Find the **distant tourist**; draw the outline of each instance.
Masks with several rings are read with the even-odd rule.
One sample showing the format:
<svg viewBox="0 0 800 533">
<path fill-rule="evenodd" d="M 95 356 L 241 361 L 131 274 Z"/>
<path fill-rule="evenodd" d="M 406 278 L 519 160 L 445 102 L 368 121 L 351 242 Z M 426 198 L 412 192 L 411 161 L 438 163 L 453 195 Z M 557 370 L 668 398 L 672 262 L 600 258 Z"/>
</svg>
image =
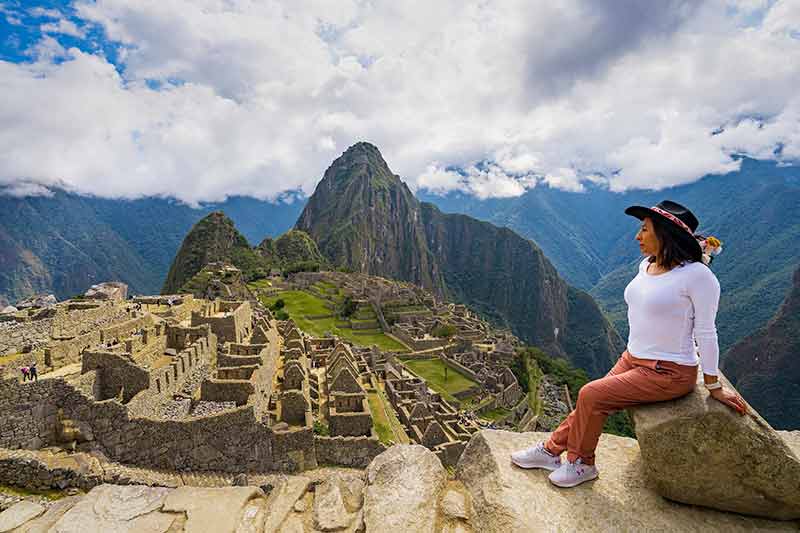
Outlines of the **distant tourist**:
<svg viewBox="0 0 800 533">
<path fill-rule="evenodd" d="M 28 368 L 29 372 L 29 377 L 31 381 L 38 381 L 38 374 L 35 360 Z"/>
<path fill-rule="evenodd" d="M 716 238 L 694 235 L 700 222 L 688 208 L 671 201 L 664 201 L 653 207 L 630 206 L 624 212 L 639 219 L 642 223 L 636 237 L 645 259 L 640 262 L 638 273 L 625 289 L 624 297 L 628 306 L 629 334 L 627 348 L 606 376 L 588 383 L 581 388 L 575 408 L 551 435 L 549 440 L 511 454 L 511 461 L 523 468 L 542 468 L 552 471 L 549 478 L 555 486 L 572 487 L 596 478 L 595 452 L 604 422 L 609 414 L 637 405 L 674 399 L 686 395 L 695 388 L 699 363 L 702 367 L 705 386 L 713 398 L 743 415 L 748 411 L 744 400 L 733 391 L 727 390 L 718 379 L 719 348 L 715 323 L 720 293 L 720 283 L 707 265 L 711 256 L 721 250 L 721 244 Z M 567 461 L 562 464 L 560 455 L 567 451 Z"/>
<path fill-rule="evenodd" d="M 24 366 L 20 368 L 20 369 L 23 378 L 23 382 L 27 381 L 29 376 L 29 368 L 26 366 Z"/>
</svg>

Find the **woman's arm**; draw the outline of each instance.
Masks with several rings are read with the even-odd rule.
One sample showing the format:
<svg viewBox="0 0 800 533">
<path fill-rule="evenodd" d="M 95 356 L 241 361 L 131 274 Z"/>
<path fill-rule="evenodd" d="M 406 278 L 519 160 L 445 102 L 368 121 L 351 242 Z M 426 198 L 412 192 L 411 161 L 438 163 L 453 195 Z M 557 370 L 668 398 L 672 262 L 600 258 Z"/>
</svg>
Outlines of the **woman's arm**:
<svg viewBox="0 0 800 533">
<path fill-rule="evenodd" d="M 716 277 L 708 268 L 698 269 L 698 274 L 690 279 L 687 290 L 695 311 L 694 326 L 693 333 L 698 346 L 706 386 L 712 386 L 718 382 L 719 347 L 715 322 L 717 313 L 720 294 L 720 286 Z M 741 397 L 733 391 L 721 387 L 709 390 L 712 397 L 743 414 L 747 411 L 746 405 Z"/>
</svg>

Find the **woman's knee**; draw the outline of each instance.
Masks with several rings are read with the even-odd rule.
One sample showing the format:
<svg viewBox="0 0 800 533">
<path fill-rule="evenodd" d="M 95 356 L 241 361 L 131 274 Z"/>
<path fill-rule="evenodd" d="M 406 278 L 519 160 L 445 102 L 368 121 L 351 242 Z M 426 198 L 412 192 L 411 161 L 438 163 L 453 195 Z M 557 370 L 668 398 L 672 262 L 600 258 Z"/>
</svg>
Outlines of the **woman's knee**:
<svg viewBox="0 0 800 533">
<path fill-rule="evenodd" d="M 589 404 L 596 403 L 602 396 L 602 389 L 596 380 L 586 384 L 579 390 L 578 399 L 578 403 Z"/>
</svg>

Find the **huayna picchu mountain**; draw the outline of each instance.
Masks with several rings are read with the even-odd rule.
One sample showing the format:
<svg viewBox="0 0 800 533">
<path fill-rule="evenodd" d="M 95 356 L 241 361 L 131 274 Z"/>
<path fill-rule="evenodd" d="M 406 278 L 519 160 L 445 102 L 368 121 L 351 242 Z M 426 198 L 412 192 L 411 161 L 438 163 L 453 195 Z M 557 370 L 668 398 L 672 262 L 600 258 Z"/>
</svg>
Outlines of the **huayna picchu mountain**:
<svg viewBox="0 0 800 533">
<path fill-rule="evenodd" d="M 722 366 L 727 376 L 740 392 L 776 429 L 800 430 L 800 365 L 797 360 L 800 353 L 800 266 L 793 274 L 793 285 L 775 316 L 762 328 L 734 345 L 724 357 Z"/>
<path fill-rule="evenodd" d="M 266 276 L 272 268 L 284 270 L 315 270 L 325 266 L 326 262 L 313 240 L 306 233 L 296 230 L 290 230 L 276 239 L 266 238 L 256 248 L 252 248 L 245 237 L 238 231 L 233 221 L 220 211 L 215 211 L 206 216 L 194 225 L 184 239 L 173 261 L 162 290 L 162 294 L 170 294 L 183 291 L 196 293 L 197 287 L 186 287 L 187 283 L 209 263 L 231 263 L 241 270 L 243 279 L 247 281 Z"/>
<path fill-rule="evenodd" d="M 522 339 L 554 355 L 565 357 L 594 376 L 602 375 L 624 348 L 624 343 L 589 294 L 567 285 L 537 245 L 511 231 L 462 215 L 441 213 L 434 205 L 419 202 L 397 175 L 393 174 L 375 146 L 362 142 L 351 147 L 328 168 L 300 217 L 295 228 L 307 232 L 318 244 L 321 252 L 333 265 L 347 267 L 364 273 L 415 282 L 450 299 L 466 303 L 496 323 L 508 326 Z"/>
<path fill-rule="evenodd" d="M 317 243 L 321 252 L 335 265 L 346 266 L 364 273 L 405 280 L 436 290 L 443 287 L 436 260 L 428 247 L 419 202 L 401 179 L 392 173 L 376 147 L 364 142 L 352 146 L 328 168 L 299 218 L 296 228 L 309 234 Z"/>
</svg>

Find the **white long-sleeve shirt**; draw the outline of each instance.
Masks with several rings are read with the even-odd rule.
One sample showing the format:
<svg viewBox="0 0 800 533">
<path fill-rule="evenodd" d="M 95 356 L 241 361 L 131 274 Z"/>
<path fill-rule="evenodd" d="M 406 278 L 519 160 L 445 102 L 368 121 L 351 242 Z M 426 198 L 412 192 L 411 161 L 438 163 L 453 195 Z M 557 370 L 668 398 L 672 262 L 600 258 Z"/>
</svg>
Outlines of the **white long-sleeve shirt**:
<svg viewBox="0 0 800 533">
<path fill-rule="evenodd" d="M 655 275 L 645 272 L 649 261 L 646 257 L 640 264 L 638 274 L 625 288 L 624 297 L 628 306 L 629 336 L 627 347 L 629 353 L 638 358 L 670 361 L 683 365 L 694 366 L 701 362 L 704 374 L 718 375 L 719 349 L 715 323 L 720 293 L 720 285 L 715 275 L 705 264 L 698 262 L 686 262 L 665 273 Z M 698 342 L 696 348 L 693 338 Z"/>
</svg>

